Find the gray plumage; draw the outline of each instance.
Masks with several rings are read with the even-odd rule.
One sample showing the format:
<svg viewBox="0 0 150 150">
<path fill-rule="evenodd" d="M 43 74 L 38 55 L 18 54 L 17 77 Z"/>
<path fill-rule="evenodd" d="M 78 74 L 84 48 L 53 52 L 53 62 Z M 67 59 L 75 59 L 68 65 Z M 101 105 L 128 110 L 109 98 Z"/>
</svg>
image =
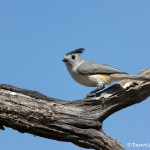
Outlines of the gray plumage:
<svg viewBox="0 0 150 150">
<path fill-rule="evenodd" d="M 77 68 L 77 72 L 84 75 L 91 75 L 102 74 L 106 74 L 108 75 L 115 80 L 130 79 L 135 80 L 139 80 L 150 81 L 150 78 L 137 75 L 130 75 L 125 72 L 122 71 L 114 67 L 104 64 L 100 64 L 90 61 L 85 61 L 80 65 L 81 66 Z"/>
<path fill-rule="evenodd" d="M 80 65 L 81 66 L 77 68 L 77 72 L 80 74 L 85 75 L 89 75 L 104 74 L 104 75 L 106 74 L 110 76 L 112 78 L 114 79 L 112 80 L 121 80 L 126 79 L 139 80 L 150 81 L 150 78 L 145 77 L 137 75 L 130 75 L 116 68 L 105 64 L 101 64 L 90 61 L 85 61 Z"/>
<path fill-rule="evenodd" d="M 112 74 L 116 73 L 121 74 L 128 74 L 124 72 L 123 72 L 120 70 L 116 68 L 109 66 L 105 64 L 100 64 L 90 61 L 85 61 L 80 65 L 81 66 L 77 68 L 78 73 L 83 74 L 87 74 L 91 75 L 98 74 Z"/>
<path fill-rule="evenodd" d="M 92 91 L 87 95 L 89 96 L 93 96 L 97 92 L 105 87 L 105 85 L 112 83 L 110 82 L 126 79 L 137 80 L 146 81 L 150 81 L 150 78 L 142 76 L 130 75 L 116 68 L 105 64 L 101 64 L 86 60 L 79 55 L 84 52 L 84 48 L 80 48 L 66 54 L 64 57 L 63 61 L 64 61 L 69 72 L 73 79 L 77 82 L 85 86 L 92 87 L 98 87 Z"/>
</svg>

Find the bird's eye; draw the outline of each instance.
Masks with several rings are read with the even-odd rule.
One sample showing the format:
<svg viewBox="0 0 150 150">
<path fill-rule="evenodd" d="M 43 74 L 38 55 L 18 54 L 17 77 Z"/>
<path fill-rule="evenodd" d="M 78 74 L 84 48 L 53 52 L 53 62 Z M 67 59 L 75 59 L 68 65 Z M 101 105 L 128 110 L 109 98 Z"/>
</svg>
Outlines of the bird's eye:
<svg viewBox="0 0 150 150">
<path fill-rule="evenodd" d="M 75 59 L 75 55 L 72 55 L 72 59 Z"/>
</svg>

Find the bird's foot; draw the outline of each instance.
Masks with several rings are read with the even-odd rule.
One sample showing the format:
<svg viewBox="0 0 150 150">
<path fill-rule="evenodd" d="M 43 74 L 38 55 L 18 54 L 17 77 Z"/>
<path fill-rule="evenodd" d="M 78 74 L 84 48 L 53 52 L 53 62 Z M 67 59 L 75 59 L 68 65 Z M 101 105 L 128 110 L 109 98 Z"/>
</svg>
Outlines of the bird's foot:
<svg viewBox="0 0 150 150">
<path fill-rule="evenodd" d="M 94 93 L 88 93 L 85 98 L 89 98 L 94 97 L 98 94 Z"/>
</svg>

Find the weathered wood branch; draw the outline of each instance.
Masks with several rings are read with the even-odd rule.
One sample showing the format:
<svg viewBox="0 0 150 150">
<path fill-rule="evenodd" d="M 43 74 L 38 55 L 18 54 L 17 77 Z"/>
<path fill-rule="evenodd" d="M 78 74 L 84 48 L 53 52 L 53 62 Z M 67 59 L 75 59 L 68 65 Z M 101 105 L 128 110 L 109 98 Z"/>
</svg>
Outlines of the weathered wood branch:
<svg viewBox="0 0 150 150">
<path fill-rule="evenodd" d="M 124 150 L 120 143 L 106 135 L 102 130 L 102 122 L 109 116 L 117 111 L 129 106 L 140 102 L 144 100 L 150 96 L 150 82 L 137 82 L 129 80 L 125 80 L 101 92 L 98 96 L 94 98 L 86 99 L 71 101 L 61 100 L 48 97 L 35 91 L 31 91 L 22 89 L 7 85 L 1 84 L 0 87 L 0 126 L 2 130 L 5 126 L 19 131 L 20 132 L 24 133 L 24 132 L 47 138 L 56 140 L 63 141 L 71 142 L 81 147 L 88 148 L 92 148 L 98 150 Z M 140 74 L 150 77 L 150 68 Z"/>
</svg>

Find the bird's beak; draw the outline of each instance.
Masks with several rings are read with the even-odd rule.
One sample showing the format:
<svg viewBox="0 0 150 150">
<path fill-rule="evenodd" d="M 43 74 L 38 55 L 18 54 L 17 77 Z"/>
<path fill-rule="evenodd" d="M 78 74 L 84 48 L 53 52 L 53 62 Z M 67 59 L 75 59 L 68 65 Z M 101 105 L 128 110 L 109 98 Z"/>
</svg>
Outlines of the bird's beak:
<svg viewBox="0 0 150 150">
<path fill-rule="evenodd" d="M 65 58 L 61 61 L 66 62 L 68 62 L 68 60 L 69 59 Z"/>
</svg>

